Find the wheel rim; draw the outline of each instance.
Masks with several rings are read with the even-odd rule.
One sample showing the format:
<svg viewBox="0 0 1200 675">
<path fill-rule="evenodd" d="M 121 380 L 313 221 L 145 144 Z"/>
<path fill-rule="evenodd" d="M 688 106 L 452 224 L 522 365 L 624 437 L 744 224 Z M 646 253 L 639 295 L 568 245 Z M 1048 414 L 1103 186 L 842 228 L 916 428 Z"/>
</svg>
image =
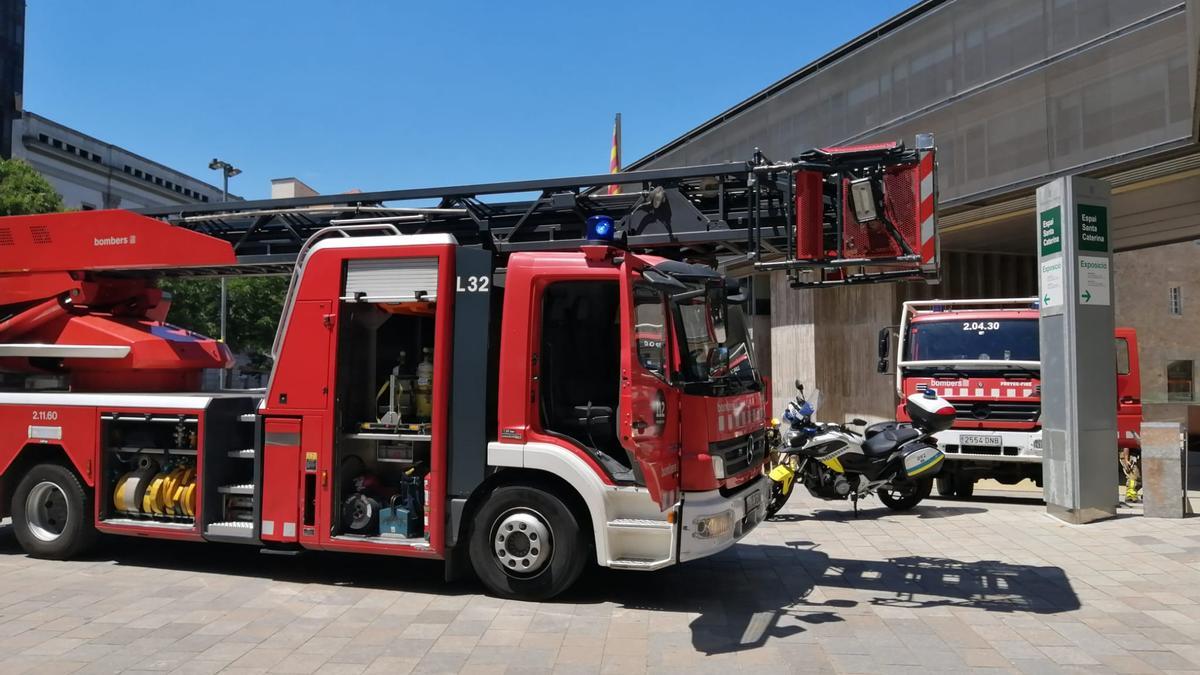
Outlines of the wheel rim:
<svg viewBox="0 0 1200 675">
<path fill-rule="evenodd" d="M 70 508 L 66 494 L 61 487 L 51 481 L 44 481 L 34 486 L 26 500 L 26 513 L 29 531 L 36 538 L 45 542 L 52 542 L 58 539 L 65 529 L 70 513 Z"/>
<path fill-rule="evenodd" d="M 534 510 L 522 508 L 509 511 L 498 517 L 492 531 L 493 552 L 496 563 L 510 576 L 525 578 L 538 575 L 546 568 L 553 555 L 553 544 L 551 532 L 544 516 Z"/>
</svg>

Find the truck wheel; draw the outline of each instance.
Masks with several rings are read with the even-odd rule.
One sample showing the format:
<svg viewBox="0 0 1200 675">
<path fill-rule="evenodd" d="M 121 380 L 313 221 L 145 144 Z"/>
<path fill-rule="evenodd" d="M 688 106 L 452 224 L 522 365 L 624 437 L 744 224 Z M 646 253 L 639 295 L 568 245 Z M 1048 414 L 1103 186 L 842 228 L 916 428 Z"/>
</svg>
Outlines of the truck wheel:
<svg viewBox="0 0 1200 675">
<path fill-rule="evenodd" d="M 975 480 L 967 476 L 956 476 L 954 482 L 954 488 L 955 496 L 960 499 L 970 499 L 973 495 Z"/>
<path fill-rule="evenodd" d="M 22 548 L 33 558 L 68 559 L 78 554 L 94 543 L 98 535 L 94 527 L 90 494 L 72 471 L 58 464 L 42 464 L 33 467 L 22 479 L 14 492 L 11 508 L 14 533 Z"/>
<path fill-rule="evenodd" d="M 938 476 L 936 479 L 936 490 L 938 495 L 942 497 L 950 497 L 954 495 L 954 487 L 953 476 Z"/>
<path fill-rule="evenodd" d="M 549 599 L 563 592 L 577 580 L 585 566 L 589 547 L 584 532 L 571 509 L 558 496 L 539 489 L 519 486 L 504 486 L 496 489 L 476 513 L 469 542 L 469 556 L 475 572 L 490 592 L 502 597 L 536 601 Z"/>
<path fill-rule="evenodd" d="M 927 478 L 903 483 L 899 485 L 880 489 L 878 495 L 883 504 L 894 511 L 906 511 L 912 509 L 923 500 L 930 495 L 933 487 L 933 478 Z"/>
</svg>

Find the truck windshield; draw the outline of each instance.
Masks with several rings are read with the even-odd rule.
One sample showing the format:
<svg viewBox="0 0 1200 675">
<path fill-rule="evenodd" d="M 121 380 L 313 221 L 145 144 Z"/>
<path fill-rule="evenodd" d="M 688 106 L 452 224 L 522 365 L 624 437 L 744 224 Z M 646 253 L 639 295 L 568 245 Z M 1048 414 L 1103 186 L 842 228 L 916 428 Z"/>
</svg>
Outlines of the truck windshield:
<svg viewBox="0 0 1200 675">
<path fill-rule="evenodd" d="M 702 287 L 698 285 L 688 292 L 674 294 L 672 301 L 679 337 L 680 367 L 677 378 L 684 383 L 719 383 L 725 387 L 736 383 L 753 384 L 757 382 L 752 344 L 746 320 L 740 306 L 726 303 L 722 284 L 708 284 Z M 721 358 L 720 348 L 727 359 Z"/>
<path fill-rule="evenodd" d="M 951 319 L 910 324 L 903 352 L 903 360 L 911 361 L 1039 361 L 1039 344 L 1038 321 L 1034 319 L 993 319 L 971 320 Z"/>
</svg>

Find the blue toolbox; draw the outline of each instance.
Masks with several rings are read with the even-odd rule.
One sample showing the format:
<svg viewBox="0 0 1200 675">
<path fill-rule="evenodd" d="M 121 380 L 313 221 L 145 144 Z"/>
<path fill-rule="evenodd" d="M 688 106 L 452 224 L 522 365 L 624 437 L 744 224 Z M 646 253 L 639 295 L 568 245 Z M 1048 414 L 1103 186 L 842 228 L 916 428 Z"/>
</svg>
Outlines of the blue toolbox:
<svg viewBox="0 0 1200 675">
<path fill-rule="evenodd" d="M 380 534 L 410 538 L 419 538 L 423 536 L 423 487 L 420 477 L 406 476 L 402 480 L 399 492 L 391 498 L 389 506 L 381 509 L 379 520 Z"/>
</svg>

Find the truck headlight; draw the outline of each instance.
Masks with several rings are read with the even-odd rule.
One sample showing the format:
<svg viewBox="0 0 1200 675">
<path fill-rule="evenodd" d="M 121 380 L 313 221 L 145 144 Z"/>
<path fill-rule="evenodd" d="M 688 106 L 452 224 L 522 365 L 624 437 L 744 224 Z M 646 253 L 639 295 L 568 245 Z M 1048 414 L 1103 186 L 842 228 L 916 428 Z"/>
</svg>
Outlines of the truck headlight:
<svg viewBox="0 0 1200 675">
<path fill-rule="evenodd" d="M 693 520 L 693 537 L 700 539 L 713 539 L 726 537 L 732 533 L 734 515 L 731 509 L 718 514 L 698 517 Z"/>
<path fill-rule="evenodd" d="M 714 477 L 718 480 L 726 479 L 725 463 L 723 457 L 712 455 L 714 456 L 710 456 Z"/>
</svg>

